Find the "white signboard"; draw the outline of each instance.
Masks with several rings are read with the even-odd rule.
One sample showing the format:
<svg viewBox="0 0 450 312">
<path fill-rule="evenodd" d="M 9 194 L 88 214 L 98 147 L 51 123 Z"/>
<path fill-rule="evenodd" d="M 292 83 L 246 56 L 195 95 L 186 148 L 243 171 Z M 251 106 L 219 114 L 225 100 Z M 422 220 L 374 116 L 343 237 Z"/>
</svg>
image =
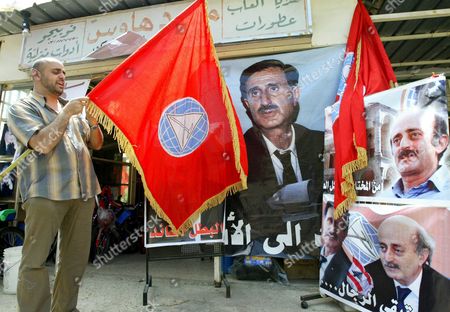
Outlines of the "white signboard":
<svg viewBox="0 0 450 312">
<path fill-rule="evenodd" d="M 88 18 L 84 21 L 70 24 L 48 26 L 41 28 L 32 28 L 30 37 L 26 38 L 22 52 L 21 65 L 27 67 L 39 58 L 48 56 L 55 57 L 67 63 L 79 61 L 108 42 L 129 31 L 137 33 L 148 40 L 186 8 L 193 1 L 184 1 L 172 3 L 149 6 L 137 9 L 115 12 Z M 291 36 L 311 33 L 309 1 L 305 0 L 210 0 L 208 4 L 208 17 L 213 38 L 215 43 L 235 42 L 259 39 Z"/>
<path fill-rule="evenodd" d="M 223 2 L 223 18 L 224 24 L 222 28 L 222 41 L 241 41 L 242 37 L 247 38 L 263 38 L 279 36 L 281 34 L 288 35 L 299 34 L 308 32 L 307 21 L 305 11 L 305 0 L 230 0 Z"/>
<path fill-rule="evenodd" d="M 178 3 L 146 7 L 143 9 L 128 11 L 124 13 L 114 13 L 88 19 L 86 22 L 85 38 L 83 44 L 83 56 L 99 48 L 107 42 L 128 31 L 132 31 L 139 34 L 148 40 L 152 37 L 190 4 L 186 2 L 176 2 Z"/>
<path fill-rule="evenodd" d="M 26 38 L 22 55 L 22 64 L 31 64 L 36 60 L 43 57 L 54 57 L 66 61 L 74 61 L 79 60 L 82 56 L 82 41 L 84 37 L 85 26 L 85 22 L 78 23 L 63 25 L 56 27 L 47 28 L 43 29 L 33 30 L 32 36 Z"/>
</svg>

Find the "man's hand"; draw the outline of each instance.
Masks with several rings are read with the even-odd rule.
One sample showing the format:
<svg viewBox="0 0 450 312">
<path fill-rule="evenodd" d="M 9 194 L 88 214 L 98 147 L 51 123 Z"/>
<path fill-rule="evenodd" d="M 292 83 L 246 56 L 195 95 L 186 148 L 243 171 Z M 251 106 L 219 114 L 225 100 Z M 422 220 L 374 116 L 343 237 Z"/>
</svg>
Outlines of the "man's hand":
<svg viewBox="0 0 450 312">
<path fill-rule="evenodd" d="M 34 150 L 42 154 L 46 154 L 53 150 L 60 141 L 66 129 L 69 122 L 70 118 L 74 115 L 80 114 L 85 106 L 89 103 L 89 100 L 86 96 L 81 98 L 77 98 L 70 101 L 64 106 L 62 112 L 48 125 L 42 129 L 36 132 L 30 139 L 27 145 Z M 102 144 L 96 144 L 95 147 L 100 148 Z"/>
<path fill-rule="evenodd" d="M 89 98 L 87 97 L 79 97 L 81 98 L 76 98 L 71 100 L 64 106 L 63 111 L 68 117 L 79 114 L 83 111 L 83 109 L 89 102 Z"/>
</svg>

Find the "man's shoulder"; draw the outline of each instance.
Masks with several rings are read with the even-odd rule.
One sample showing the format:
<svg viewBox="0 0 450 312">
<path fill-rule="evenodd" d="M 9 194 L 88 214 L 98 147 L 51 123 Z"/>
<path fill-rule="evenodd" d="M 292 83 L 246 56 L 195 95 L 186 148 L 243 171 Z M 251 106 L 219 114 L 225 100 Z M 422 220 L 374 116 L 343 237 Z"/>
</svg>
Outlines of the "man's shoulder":
<svg viewBox="0 0 450 312">
<path fill-rule="evenodd" d="M 254 126 L 250 127 L 244 134 L 244 137 L 245 139 L 255 137 L 258 135 L 259 130 Z"/>
<path fill-rule="evenodd" d="M 450 291 L 450 280 L 446 277 L 427 265 L 425 265 L 423 269 L 423 275 L 420 290 L 419 311 L 423 311 L 438 312 L 448 310 L 448 306 L 450 305 L 450 300 L 448 295 Z"/>
<path fill-rule="evenodd" d="M 343 267 L 348 269 L 351 265 L 351 261 L 350 260 L 343 250 L 343 249 L 338 250 L 333 256 L 330 261 L 330 265 Z"/>
<path fill-rule="evenodd" d="M 365 270 L 370 274 L 376 274 L 383 273 L 384 276 L 385 272 L 380 259 L 377 259 L 377 260 L 370 263 L 365 266 Z"/>
<path fill-rule="evenodd" d="M 9 106 L 9 110 L 10 112 L 19 111 L 24 109 L 28 109 L 37 105 L 38 104 L 36 100 L 33 97 L 31 91 L 30 93 L 25 96 L 24 96 L 17 100 L 14 104 Z"/>
<path fill-rule="evenodd" d="M 307 136 L 322 137 L 324 136 L 324 131 L 312 130 L 302 125 L 295 123 L 294 123 L 292 124 L 296 133 L 299 137 Z"/>
<path fill-rule="evenodd" d="M 295 133 L 295 140 L 297 145 L 299 145 L 303 149 L 307 148 L 308 149 L 314 149 L 311 151 L 322 151 L 324 142 L 324 133 L 320 131 L 310 129 L 303 126 L 299 124 L 294 123 L 293 125 Z"/>
<path fill-rule="evenodd" d="M 444 286 L 445 286 L 447 290 L 450 290 L 450 279 L 449 279 L 428 265 L 425 265 L 423 268 L 424 279 L 432 279 L 432 281 L 427 282 L 431 285 L 429 286 L 439 287 L 439 285 Z"/>
<path fill-rule="evenodd" d="M 442 164 L 440 168 L 436 171 L 438 181 L 436 182 L 440 182 L 442 183 L 441 187 L 442 187 L 445 189 L 440 191 L 449 191 L 450 189 L 450 171 L 446 164 Z"/>
<path fill-rule="evenodd" d="M 299 159 L 302 159 L 302 161 L 307 161 L 311 163 L 318 163 L 322 164 L 322 158 L 324 146 L 324 136 L 323 132 L 309 129 L 301 125 L 293 123 L 295 134 L 295 142 Z"/>
<path fill-rule="evenodd" d="M 259 129 L 254 126 L 250 128 L 244 133 L 244 139 L 246 143 L 247 146 L 252 145 L 254 145 L 259 142 L 262 142 L 262 135 Z"/>
</svg>

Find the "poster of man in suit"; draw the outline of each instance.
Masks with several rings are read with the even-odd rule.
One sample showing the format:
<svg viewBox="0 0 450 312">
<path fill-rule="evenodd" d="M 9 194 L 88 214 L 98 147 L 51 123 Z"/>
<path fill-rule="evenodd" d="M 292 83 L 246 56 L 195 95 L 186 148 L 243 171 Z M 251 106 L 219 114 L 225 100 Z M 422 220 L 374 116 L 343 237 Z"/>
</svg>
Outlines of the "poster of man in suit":
<svg viewBox="0 0 450 312">
<path fill-rule="evenodd" d="M 348 214 L 348 231 L 341 248 L 346 251 L 346 257 L 337 267 L 346 266 L 347 273 L 334 274 L 332 278 L 322 277 L 320 287 L 322 293 L 344 302 L 361 311 L 412 311 L 417 312 L 444 311 L 449 304 L 448 294 L 450 290 L 450 266 L 448 262 L 448 236 L 450 232 L 448 211 L 450 206 L 403 205 L 403 206 L 384 204 L 365 203 L 353 205 Z M 326 194 L 324 198 L 333 198 Z M 330 282 L 338 280 L 338 284 Z"/>
<path fill-rule="evenodd" d="M 450 286 L 449 280 L 448 245 L 450 214 L 450 184 L 449 133 L 445 76 L 437 76 L 421 80 L 396 88 L 365 97 L 368 166 L 354 174 L 357 201 L 349 208 L 347 233 L 341 247 L 347 257 L 341 258 L 336 266 L 348 268 L 345 278 L 336 273 L 331 277 L 322 276 L 320 291 L 361 311 L 402 311 L 407 312 L 442 311 L 448 309 Z M 324 195 L 324 204 L 333 200 L 334 184 L 334 147 L 331 120 L 332 107 L 328 107 L 325 111 Z M 322 251 L 327 249 L 323 241 Z"/>
<path fill-rule="evenodd" d="M 320 231 L 323 172 L 323 133 L 324 128 L 323 109 L 334 101 L 341 69 L 343 52 L 341 46 L 308 51 L 256 57 L 221 62 L 221 66 L 235 106 L 244 134 L 249 168 L 248 177 L 248 189 L 241 192 L 228 201 L 228 211 L 234 214 L 227 224 L 229 252 L 257 256 L 269 256 L 279 258 L 285 258 L 298 252 L 303 244 L 314 240 L 314 234 Z"/>
</svg>

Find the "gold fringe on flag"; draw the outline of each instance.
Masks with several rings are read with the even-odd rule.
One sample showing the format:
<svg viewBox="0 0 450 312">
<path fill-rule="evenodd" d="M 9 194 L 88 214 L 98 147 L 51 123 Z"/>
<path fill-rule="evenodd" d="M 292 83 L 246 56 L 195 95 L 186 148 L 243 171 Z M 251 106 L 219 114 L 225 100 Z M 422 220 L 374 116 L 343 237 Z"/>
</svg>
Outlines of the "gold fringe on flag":
<svg viewBox="0 0 450 312">
<path fill-rule="evenodd" d="M 347 198 L 339 204 L 335 209 L 334 214 L 334 218 L 337 219 L 344 215 L 348 210 L 352 204 L 356 201 L 356 194 L 354 182 L 353 173 L 358 170 L 365 168 L 368 164 L 367 151 L 364 147 L 360 147 L 356 145 L 355 134 L 353 137 L 354 145 L 357 151 L 357 159 L 353 161 L 349 162 L 342 166 L 342 176 L 344 181 L 340 184 L 342 194 Z"/>
<path fill-rule="evenodd" d="M 226 187 L 219 193 L 205 200 L 201 206 L 186 220 L 182 224 L 179 228 L 176 228 L 161 207 L 152 194 L 147 185 L 144 173 L 137 158 L 132 145 L 125 135 L 103 111 L 92 101 L 90 101 L 87 109 L 98 121 L 113 138 L 117 140 L 120 150 L 126 153 L 131 163 L 136 169 L 142 177 L 145 195 L 157 215 L 168 223 L 172 231 L 176 232 L 178 235 L 182 235 L 192 227 L 193 223 L 205 210 L 218 205 L 224 201 L 227 195 L 232 194 L 247 188 L 247 177 L 242 167 L 240 160 L 240 145 L 237 126 L 232 104 L 223 78 L 220 69 L 220 67 L 212 40 L 209 25 L 207 22 L 208 32 L 210 36 L 211 47 L 215 62 L 219 72 L 220 76 L 221 89 L 231 131 L 235 161 L 235 166 L 241 181 Z M 205 17 L 208 22 L 207 13 L 205 2 Z"/>
<path fill-rule="evenodd" d="M 150 204 L 155 211 L 157 215 L 168 223 L 172 230 L 181 236 L 193 226 L 193 220 L 197 220 L 201 213 L 208 209 L 218 205 L 224 201 L 227 195 L 233 194 L 246 188 L 246 175 L 240 163 L 240 155 L 239 142 L 236 124 L 231 122 L 234 118 L 233 112 L 227 107 L 227 113 L 232 131 L 233 137 L 233 144 L 236 160 L 236 168 L 240 175 L 241 181 L 229 186 L 225 188 L 219 193 L 209 198 L 178 228 L 175 227 L 170 219 L 153 196 L 146 183 L 145 175 L 136 156 L 132 145 L 124 134 L 98 106 L 91 100 L 86 108 L 89 112 L 105 129 L 118 143 L 120 150 L 126 153 L 131 163 L 143 178 L 142 180 L 144 188 L 144 192 Z M 230 99 L 226 96 L 228 100 L 224 102 L 231 106 Z"/>
<path fill-rule="evenodd" d="M 233 110 L 233 105 L 231 100 L 229 94 L 225 81 L 222 74 L 215 47 L 212 38 L 210 27 L 208 22 L 207 7 L 207 1 L 205 0 L 205 17 L 207 22 L 207 26 L 210 40 L 210 44 L 215 63 L 217 67 L 220 77 L 220 81 L 223 99 L 225 106 L 230 127 L 232 139 L 235 158 L 235 165 L 236 169 L 240 175 L 241 183 L 241 188 L 232 193 L 247 189 L 247 176 L 244 171 L 242 167 L 241 160 L 241 156 L 238 132 L 236 124 L 237 122 Z"/>
<path fill-rule="evenodd" d="M 357 159 L 347 163 L 342 166 L 342 175 L 343 181 L 340 185 L 342 195 L 346 197 L 346 199 L 337 205 L 334 212 L 334 218 L 337 219 L 347 212 L 350 207 L 356 200 L 356 194 L 353 176 L 353 173 L 358 170 L 365 168 L 368 164 L 367 153 L 366 148 L 364 147 L 357 146 L 356 140 L 355 133 L 353 133 L 353 140 L 354 146 L 357 152 Z M 355 82 L 353 86 L 353 91 L 357 86 L 359 76 L 361 57 L 362 44 L 361 39 L 358 41 L 355 62 Z"/>
</svg>

